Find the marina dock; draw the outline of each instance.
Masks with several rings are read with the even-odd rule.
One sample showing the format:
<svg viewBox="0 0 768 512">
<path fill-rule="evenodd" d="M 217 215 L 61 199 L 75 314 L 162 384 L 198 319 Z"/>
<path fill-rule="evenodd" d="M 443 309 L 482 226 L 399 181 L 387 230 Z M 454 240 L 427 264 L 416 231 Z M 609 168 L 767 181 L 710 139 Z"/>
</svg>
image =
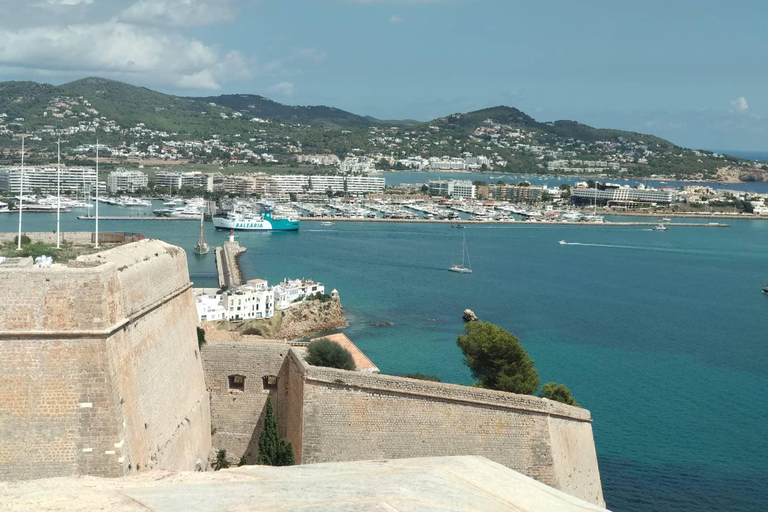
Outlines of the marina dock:
<svg viewBox="0 0 768 512">
<path fill-rule="evenodd" d="M 640 221 L 624 222 L 569 222 L 547 221 L 517 221 L 513 222 L 497 221 L 444 220 L 428 219 L 405 219 L 371 218 L 360 219 L 352 218 L 330 217 L 303 217 L 299 220 L 303 222 L 374 222 L 397 223 L 427 223 L 451 225 L 453 224 L 470 225 L 545 225 L 568 226 L 645 226 L 654 227 L 660 222 L 644 222 Z M 664 222 L 665 225 L 677 227 L 697 227 L 716 228 L 731 227 L 727 224 L 713 222 L 709 223 L 681 222 Z"/>
<path fill-rule="evenodd" d="M 237 241 L 230 240 L 215 249 L 216 263 L 220 288 L 233 288 L 244 284 L 244 280 L 237 261 L 237 257 L 247 249 L 241 247 Z"/>
<path fill-rule="evenodd" d="M 174 221 L 198 221 L 199 223 L 200 218 L 174 217 L 163 217 L 151 215 L 143 216 L 101 216 L 100 214 L 99 219 L 101 221 Z M 78 220 L 95 220 L 95 216 L 78 216 Z"/>
</svg>

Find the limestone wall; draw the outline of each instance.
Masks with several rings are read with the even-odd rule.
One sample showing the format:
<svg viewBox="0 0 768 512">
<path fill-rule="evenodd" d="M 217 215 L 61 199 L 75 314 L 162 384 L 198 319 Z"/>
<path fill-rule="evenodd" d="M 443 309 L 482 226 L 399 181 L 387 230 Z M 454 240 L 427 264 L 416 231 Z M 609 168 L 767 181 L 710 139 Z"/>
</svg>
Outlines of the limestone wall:
<svg viewBox="0 0 768 512">
<path fill-rule="evenodd" d="M 226 449 L 230 462 L 237 463 L 243 455 L 249 464 L 254 464 L 258 455 L 258 438 L 263 428 L 267 397 L 271 396 L 273 411 L 277 416 L 282 406 L 281 396 L 277 379 L 291 346 L 285 344 L 254 343 L 245 341 L 239 342 L 210 342 L 203 347 L 202 352 L 206 383 L 210 398 L 210 408 L 212 431 L 212 445 L 217 450 Z M 230 376 L 244 377 L 242 389 L 230 387 Z M 274 377 L 274 385 L 263 379 Z"/>
<path fill-rule="evenodd" d="M 388 376 L 364 374 L 305 365 L 305 380 L 303 386 L 303 418 L 302 463 L 458 455 L 480 455 L 578 497 L 600 505 L 604 504 L 588 411 L 535 397 Z"/>
<path fill-rule="evenodd" d="M 86 474 L 114 476 L 145 468 L 194 469 L 196 459 L 206 460 L 210 445 L 209 405 L 196 340 L 196 315 L 184 251 L 159 241 L 142 241 L 48 268 L 0 268 L 0 479 L 17 479 Z"/>
<path fill-rule="evenodd" d="M 243 341 L 210 344 L 202 350 L 211 403 L 214 448 L 225 448 L 234 463 L 244 454 L 249 462 L 257 456 L 257 442 L 263 426 L 263 411 L 267 394 L 272 393 L 280 435 L 292 441 L 297 462 L 304 464 L 345 461 L 459 455 L 480 455 L 590 502 L 603 505 L 603 501 L 589 411 L 530 396 L 505 393 L 462 386 L 309 366 L 295 350 L 282 345 Z M 228 375 L 245 375 L 245 387 L 243 392 L 229 390 Z M 264 390 L 259 381 L 263 375 L 277 375 L 277 392 Z"/>
</svg>

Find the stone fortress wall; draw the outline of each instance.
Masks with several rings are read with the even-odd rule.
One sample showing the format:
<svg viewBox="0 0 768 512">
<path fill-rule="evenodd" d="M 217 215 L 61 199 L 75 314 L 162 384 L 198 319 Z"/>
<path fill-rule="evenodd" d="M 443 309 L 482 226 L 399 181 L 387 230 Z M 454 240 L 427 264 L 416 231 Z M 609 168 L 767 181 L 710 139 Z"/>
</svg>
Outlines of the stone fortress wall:
<svg viewBox="0 0 768 512">
<path fill-rule="evenodd" d="M 210 447 L 209 397 L 205 388 L 195 329 L 197 321 L 184 251 L 160 241 L 144 240 L 47 268 L 0 266 L 0 481 L 78 475 L 119 476 L 145 468 L 192 470 L 198 460 L 206 461 Z"/>
<path fill-rule="evenodd" d="M 280 434 L 292 441 L 297 461 L 302 464 L 364 460 L 460 455 L 480 455 L 589 502 L 604 506 L 589 411 L 536 397 L 389 376 L 314 367 L 306 364 L 299 351 L 286 345 L 242 341 L 224 344 L 213 342 L 203 348 L 207 384 L 211 395 L 214 448 L 226 448 L 231 460 L 236 462 L 244 453 L 248 461 L 255 460 L 259 435 L 263 424 L 263 407 L 268 393 L 272 395 Z M 246 374 L 244 390 L 230 390 L 224 385 L 235 370 Z M 276 387 L 266 387 L 264 377 L 274 374 L 278 368 Z"/>
</svg>

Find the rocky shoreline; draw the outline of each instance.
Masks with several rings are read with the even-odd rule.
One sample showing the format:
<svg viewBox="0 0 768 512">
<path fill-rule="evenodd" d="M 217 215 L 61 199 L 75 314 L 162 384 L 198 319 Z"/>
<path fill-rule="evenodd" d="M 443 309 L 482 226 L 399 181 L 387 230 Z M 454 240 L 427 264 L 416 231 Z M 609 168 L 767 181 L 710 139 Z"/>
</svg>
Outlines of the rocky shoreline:
<svg viewBox="0 0 768 512">
<path fill-rule="evenodd" d="M 229 322 L 225 321 L 215 322 L 210 324 L 220 331 L 225 331 L 255 338 L 279 340 L 294 340 L 308 337 L 318 333 L 346 327 L 348 323 L 343 314 L 344 308 L 338 300 L 324 302 L 311 300 L 296 304 L 288 309 L 276 312 L 272 318 L 260 320 L 249 320 L 241 322 Z"/>
</svg>

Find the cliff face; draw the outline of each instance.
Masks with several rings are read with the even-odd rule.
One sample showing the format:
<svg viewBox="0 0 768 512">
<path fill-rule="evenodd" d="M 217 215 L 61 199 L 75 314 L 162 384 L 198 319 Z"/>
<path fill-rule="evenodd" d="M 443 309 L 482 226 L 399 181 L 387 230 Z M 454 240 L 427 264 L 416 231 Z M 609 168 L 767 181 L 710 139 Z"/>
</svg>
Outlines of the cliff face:
<svg viewBox="0 0 768 512">
<path fill-rule="evenodd" d="M 305 301 L 286 310 L 276 312 L 272 318 L 264 320 L 251 320 L 236 323 L 224 322 L 216 322 L 216 327 L 221 330 L 241 333 L 245 335 L 252 335 L 272 339 L 292 340 L 309 336 L 321 332 L 340 328 L 346 326 L 347 322 L 343 315 L 343 308 L 339 302 L 335 301 L 324 302 L 316 301 Z"/>
<path fill-rule="evenodd" d="M 718 168 L 717 175 L 717 179 L 722 181 L 734 183 L 743 182 L 761 182 L 768 181 L 768 171 L 761 169 L 750 167 L 727 166 Z"/>
<path fill-rule="evenodd" d="M 284 311 L 281 327 L 275 337 L 279 339 L 293 339 L 305 337 L 316 333 L 344 327 L 347 323 L 343 315 L 343 308 L 339 302 L 335 301 L 324 302 L 316 301 L 309 301 Z"/>
</svg>

